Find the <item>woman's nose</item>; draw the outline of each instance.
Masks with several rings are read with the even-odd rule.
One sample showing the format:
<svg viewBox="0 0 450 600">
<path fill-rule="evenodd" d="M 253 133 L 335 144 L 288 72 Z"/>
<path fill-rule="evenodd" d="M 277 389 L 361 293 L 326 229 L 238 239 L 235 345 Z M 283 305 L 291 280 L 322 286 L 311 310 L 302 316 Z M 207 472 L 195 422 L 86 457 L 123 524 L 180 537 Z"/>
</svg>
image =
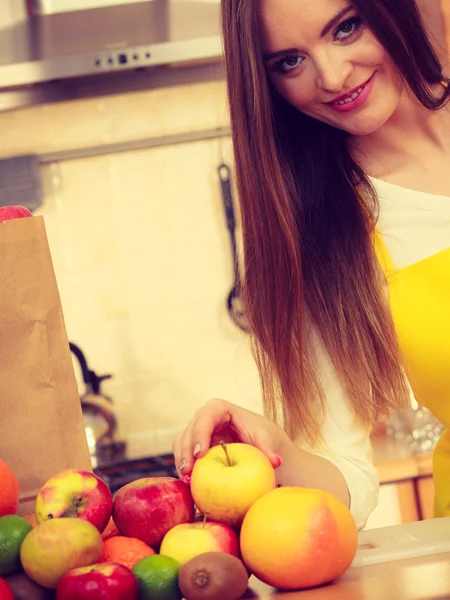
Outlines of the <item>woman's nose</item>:
<svg viewBox="0 0 450 600">
<path fill-rule="evenodd" d="M 342 91 L 346 82 L 351 74 L 353 69 L 352 63 L 339 57 L 327 55 L 324 55 L 316 59 L 317 79 L 317 87 L 327 92 L 336 94 Z"/>
</svg>

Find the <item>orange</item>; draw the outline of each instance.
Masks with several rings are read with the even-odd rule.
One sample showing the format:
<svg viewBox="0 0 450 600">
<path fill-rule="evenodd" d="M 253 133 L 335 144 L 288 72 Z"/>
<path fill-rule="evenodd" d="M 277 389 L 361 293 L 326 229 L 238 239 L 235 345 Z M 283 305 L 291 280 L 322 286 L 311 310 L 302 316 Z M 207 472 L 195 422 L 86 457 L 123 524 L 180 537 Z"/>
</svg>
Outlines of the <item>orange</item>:
<svg viewBox="0 0 450 600">
<path fill-rule="evenodd" d="M 254 575 L 269 585 L 279 589 L 287 590 L 302 589 L 322 585 L 338 578 L 350 567 L 357 550 L 358 538 L 357 526 L 348 508 L 333 495 L 325 491 L 291 486 L 277 488 L 267 493 L 254 502 L 245 516 L 240 533 L 241 551 L 244 562 Z"/>
<path fill-rule="evenodd" d="M 134 565 L 142 559 L 156 554 L 154 550 L 142 541 L 135 538 L 120 536 L 114 536 L 104 542 L 102 560 L 104 562 L 114 562 L 132 569 Z"/>
<path fill-rule="evenodd" d="M 10 467 L 0 458 L 0 516 L 15 514 L 18 508 L 19 500 L 20 487 L 17 479 Z"/>
</svg>

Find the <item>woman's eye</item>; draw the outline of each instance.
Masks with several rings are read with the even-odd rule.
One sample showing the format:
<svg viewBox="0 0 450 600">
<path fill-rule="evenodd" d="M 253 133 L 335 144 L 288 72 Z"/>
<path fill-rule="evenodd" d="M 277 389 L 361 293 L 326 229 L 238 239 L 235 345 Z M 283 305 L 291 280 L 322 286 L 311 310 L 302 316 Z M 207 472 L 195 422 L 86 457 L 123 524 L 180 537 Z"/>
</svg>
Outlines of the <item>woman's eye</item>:
<svg viewBox="0 0 450 600">
<path fill-rule="evenodd" d="M 290 72 L 298 67 L 304 61 L 304 57 L 296 55 L 292 55 L 284 58 L 276 63 L 275 67 L 276 71 L 277 71 L 283 74 Z"/>
<path fill-rule="evenodd" d="M 362 19 L 359 17 L 353 17 L 341 23 L 337 28 L 334 33 L 334 38 L 338 41 L 346 41 L 358 33 L 362 26 Z"/>
</svg>

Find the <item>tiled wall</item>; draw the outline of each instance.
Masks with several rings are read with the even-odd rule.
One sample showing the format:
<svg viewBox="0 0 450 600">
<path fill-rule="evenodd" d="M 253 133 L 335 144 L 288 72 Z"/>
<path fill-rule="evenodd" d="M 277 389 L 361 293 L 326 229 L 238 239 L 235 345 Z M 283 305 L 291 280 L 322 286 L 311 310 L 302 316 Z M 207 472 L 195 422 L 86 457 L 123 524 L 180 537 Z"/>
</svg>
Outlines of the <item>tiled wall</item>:
<svg viewBox="0 0 450 600">
<path fill-rule="evenodd" d="M 244 336 L 230 320 L 224 304 L 232 282 L 231 250 L 222 207 L 217 168 L 222 155 L 230 157 L 230 139 L 224 138 L 136 151 L 68 161 L 42 166 L 46 200 L 39 211 L 45 219 L 70 339 L 84 350 L 91 367 L 99 373 L 111 372 L 115 377 L 104 384 L 104 390 L 114 398 L 123 434 L 156 440 L 167 446 L 173 429 L 186 423 L 194 411 L 209 398 L 216 395 L 260 411 L 259 380 Z M 0 113 L 1 155 L 6 156 L 31 152 L 40 153 L 226 126 L 227 120 L 224 83 L 213 82 L 142 92 L 120 96 L 28 108 L 16 112 Z"/>
</svg>

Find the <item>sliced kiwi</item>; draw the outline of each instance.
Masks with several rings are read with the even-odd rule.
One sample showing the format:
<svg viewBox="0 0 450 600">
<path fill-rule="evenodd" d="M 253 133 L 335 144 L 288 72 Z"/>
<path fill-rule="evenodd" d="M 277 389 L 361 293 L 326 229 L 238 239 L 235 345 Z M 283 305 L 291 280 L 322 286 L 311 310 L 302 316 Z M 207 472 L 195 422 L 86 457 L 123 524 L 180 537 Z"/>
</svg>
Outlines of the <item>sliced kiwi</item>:
<svg viewBox="0 0 450 600">
<path fill-rule="evenodd" d="M 198 555 L 182 565 L 179 572 L 179 587 L 186 600 L 238 600 L 246 592 L 248 585 L 248 574 L 243 562 L 236 557 L 223 552 L 209 552 Z"/>
</svg>

